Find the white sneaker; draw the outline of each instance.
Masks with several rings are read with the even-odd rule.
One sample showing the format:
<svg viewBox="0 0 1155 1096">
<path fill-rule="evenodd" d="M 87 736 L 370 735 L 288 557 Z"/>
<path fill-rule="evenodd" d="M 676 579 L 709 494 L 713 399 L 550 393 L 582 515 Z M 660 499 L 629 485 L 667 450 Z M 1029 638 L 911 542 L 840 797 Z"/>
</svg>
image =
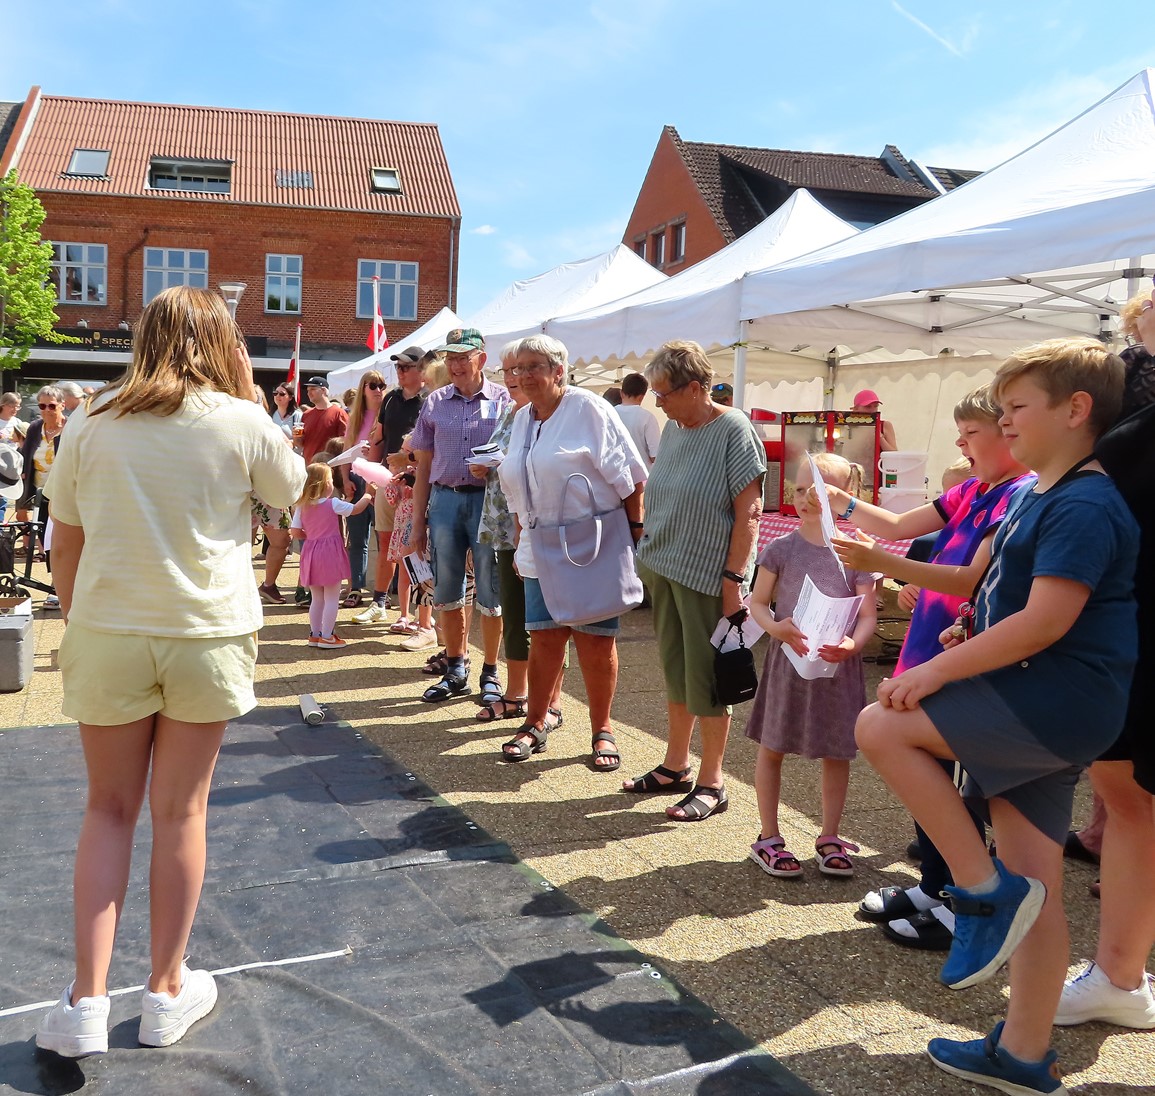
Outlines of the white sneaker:
<svg viewBox="0 0 1155 1096">
<path fill-rule="evenodd" d="M 158 1047 L 169 1046 L 180 1040 L 192 1025 L 212 1011 L 217 999 L 217 987 L 211 974 L 206 970 L 191 970 L 182 962 L 181 969 L 181 990 L 175 998 L 165 993 L 154 993 L 146 989 L 142 995 L 139 1040 L 142 1045 Z"/>
<path fill-rule="evenodd" d="M 372 601 L 366 608 L 352 617 L 353 621 L 360 624 L 367 624 L 378 623 L 384 621 L 387 615 L 387 609 Z"/>
<path fill-rule="evenodd" d="M 402 641 L 400 645 L 402 649 L 412 652 L 420 651 L 437 645 L 436 631 L 432 628 L 420 628 L 408 638 Z"/>
<path fill-rule="evenodd" d="M 75 1005 L 70 1004 L 72 989 L 72 984 L 64 992 L 61 998 L 44 1017 L 36 1036 L 36 1046 L 68 1058 L 80 1058 L 91 1054 L 106 1053 L 108 1049 L 108 1022 L 110 1011 L 110 998 L 106 996 L 80 998 Z"/>
<path fill-rule="evenodd" d="M 1155 1028 L 1155 1000 L 1148 977 L 1144 975 L 1141 985 L 1136 989 L 1128 991 L 1115 986 L 1096 963 L 1091 962 L 1081 974 L 1065 983 L 1054 1023 L 1058 1026 L 1071 1026 L 1091 1021 L 1101 1021 L 1129 1028 L 1147 1030 Z"/>
</svg>

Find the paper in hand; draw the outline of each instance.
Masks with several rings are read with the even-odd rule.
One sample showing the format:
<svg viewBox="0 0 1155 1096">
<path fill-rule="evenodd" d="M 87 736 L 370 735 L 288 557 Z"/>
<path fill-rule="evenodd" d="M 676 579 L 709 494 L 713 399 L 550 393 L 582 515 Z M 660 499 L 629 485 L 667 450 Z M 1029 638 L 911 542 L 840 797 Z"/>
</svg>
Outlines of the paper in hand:
<svg viewBox="0 0 1155 1096">
<path fill-rule="evenodd" d="M 738 648 L 740 644 L 738 636 L 740 630 L 745 647 L 751 647 L 766 633 L 749 612 L 750 594 L 743 601 L 743 605 L 747 610 L 747 615 L 739 629 L 734 629 L 729 619 L 723 616 L 711 636 L 711 644 L 722 653 Z"/>
<path fill-rule="evenodd" d="M 833 548 L 833 537 L 837 532 L 825 484 L 818 467 L 812 456 L 809 452 L 807 456 L 812 476 L 812 482 L 820 504 L 820 521 L 824 543 L 830 551 L 838 565 L 840 573 L 845 577 L 845 569 L 841 560 Z"/>
<path fill-rule="evenodd" d="M 358 442 L 353 446 L 339 454 L 327 460 L 327 464 L 332 467 L 348 464 L 352 464 L 354 460 L 360 458 L 364 455 L 362 443 Z"/>
</svg>

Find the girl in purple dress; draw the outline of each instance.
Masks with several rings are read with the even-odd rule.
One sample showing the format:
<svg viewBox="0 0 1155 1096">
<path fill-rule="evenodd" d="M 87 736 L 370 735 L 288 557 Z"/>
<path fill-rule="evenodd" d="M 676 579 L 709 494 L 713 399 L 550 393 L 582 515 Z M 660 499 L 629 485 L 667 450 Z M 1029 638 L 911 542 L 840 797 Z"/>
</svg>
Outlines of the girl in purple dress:
<svg viewBox="0 0 1155 1096">
<path fill-rule="evenodd" d="M 755 782 L 762 830 L 749 855 L 767 873 L 780 878 L 801 878 L 801 861 L 787 849 L 778 819 L 783 759 L 788 753 L 822 761 L 822 833 L 814 845 L 821 873 L 848 877 L 855 870 L 848 854 L 859 848 L 837 836 L 849 783 L 849 766 L 856 753 L 853 726 L 865 703 L 865 679 L 860 652 L 876 630 L 875 575 L 842 568 L 831 549 L 824 544 L 820 509 L 808 460 L 804 460 L 796 476 L 794 504 L 801 521 L 798 530 L 772 541 L 758 557 L 758 575 L 750 602 L 750 613 L 771 639 L 758 689 L 746 726 L 746 735 L 759 743 Z M 805 657 L 809 642 L 791 618 L 807 576 L 820 593 L 835 598 L 864 597 L 851 631 L 838 642 L 818 649 L 821 661 L 840 664 L 832 676 L 804 679 L 785 654 L 785 646 Z M 825 482 L 853 493 L 861 484 L 861 469 L 838 455 L 822 453 L 812 457 Z"/>
<path fill-rule="evenodd" d="M 373 490 L 369 489 L 355 504 L 333 497 L 334 486 L 332 469 L 326 463 L 313 463 L 308 466 L 305 488 L 293 518 L 292 535 L 304 541 L 300 561 L 300 584 L 311 592 L 309 647 L 338 648 L 346 646 L 346 641 L 335 635 L 334 628 L 340 603 L 341 583 L 350 578 L 350 568 L 341 527 L 341 518 L 360 513 L 373 504 Z"/>
</svg>

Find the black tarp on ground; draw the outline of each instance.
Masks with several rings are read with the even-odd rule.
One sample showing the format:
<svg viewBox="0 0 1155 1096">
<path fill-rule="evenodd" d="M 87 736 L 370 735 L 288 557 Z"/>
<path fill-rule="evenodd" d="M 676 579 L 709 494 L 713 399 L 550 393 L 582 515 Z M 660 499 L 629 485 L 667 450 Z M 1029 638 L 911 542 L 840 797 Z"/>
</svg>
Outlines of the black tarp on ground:
<svg viewBox="0 0 1155 1096">
<path fill-rule="evenodd" d="M 801 1094 L 811 1090 L 648 964 L 640 955 L 514 858 L 510 851 L 344 724 L 304 727 L 295 710 L 265 708 L 230 727 L 217 772 L 210 810 L 210 865 L 190 948 L 192 965 L 218 969 L 295 959 L 308 960 L 218 975 L 219 1006 L 176 1047 L 156 1051 L 137 1046 L 138 992 L 113 997 L 109 1054 L 71 1063 L 34 1049 L 33 1036 L 42 1009 L 5 1015 L 5 1011 L 58 997 L 71 972 L 71 862 L 83 806 L 83 765 L 74 728 L 24 728 L 0 732 L 0 1092 L 63 1093 L 81 1090 L 118 1096 L 321 1093 L 490 1094 L 700 1094 L 706 1096 Z M 110 985 L 137 986 L 147 978 L 147 821 L 144 817 Z"/>
</svg>

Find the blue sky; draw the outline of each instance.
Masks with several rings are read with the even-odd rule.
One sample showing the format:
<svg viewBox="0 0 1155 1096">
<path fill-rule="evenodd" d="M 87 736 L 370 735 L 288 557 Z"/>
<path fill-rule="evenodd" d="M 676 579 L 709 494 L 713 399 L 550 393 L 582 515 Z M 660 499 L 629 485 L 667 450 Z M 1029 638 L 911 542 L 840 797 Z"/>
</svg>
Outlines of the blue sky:
<svg viewBox="0 0 1155 1096">
<path fill-rule="evenodd" d="M 522 0 L 427 0 L 423 3 L 277 0 L 224 0 L 196 6 L 134 0 L 93 0 L 61 8 L 58 20 L 26 0 L 0 0 L 0 99 L 21 100 L 35 83 L 51 94 L 437 122 L 464 212 L 458 311 L 467 316 L 513 281 L 607 250 L 619 241 L 663 125 L 672 123 L 686 140 L 875 155 L 889 142 L 926 164 L 989 169 L 1077 114 L 1154 60 L 1150 2 L 1127 0 L 1096 6 L 1081 0 L 980 0 L 948 5 L 928 0 L 835 0 L 797 5 L 767 0 L 601 0 L 554 5 Z"/>
</svg>

